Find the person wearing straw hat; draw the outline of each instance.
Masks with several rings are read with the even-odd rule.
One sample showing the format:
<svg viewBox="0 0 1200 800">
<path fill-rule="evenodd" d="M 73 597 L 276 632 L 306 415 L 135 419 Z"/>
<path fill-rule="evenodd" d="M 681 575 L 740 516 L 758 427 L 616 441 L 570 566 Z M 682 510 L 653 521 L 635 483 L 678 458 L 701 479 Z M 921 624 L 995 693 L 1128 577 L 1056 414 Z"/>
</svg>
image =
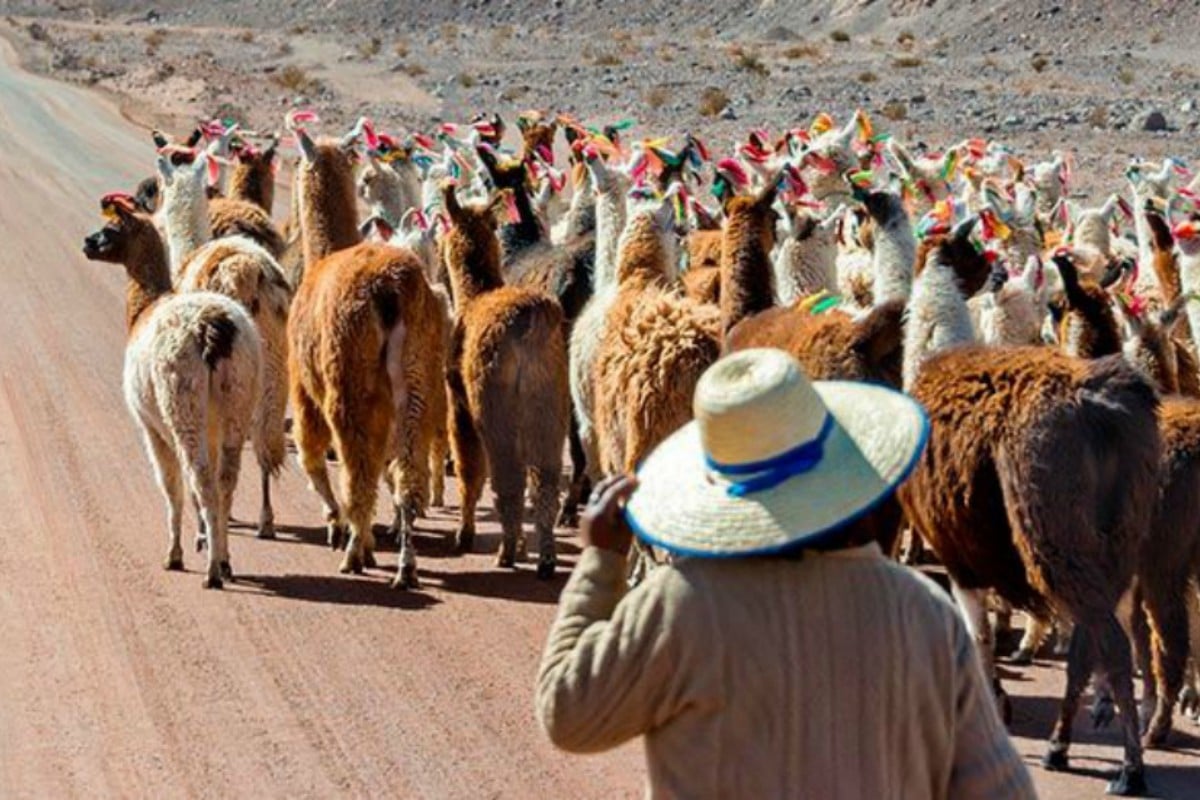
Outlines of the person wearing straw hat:
<svg viewBox="0 0 1200 800">
<path fill-rule="evenodd" d="M 911 472 L 925 444 L 929 425 L 922 409 L 906 395 L 865 383 L 809 382 L 797 361 L 780 350 L 752 349 L 722 358 L 704 373 L 694 393 L 695 419 L 658 446 L 633 477 L 616 476 L 599 484 L 584 514 L 580 533 L 584 548 L 563 593 L 539 669 L 535 702 L 539 723 L 555 745 L 570 752 L 599 752 L 643 735 L 648 763 L 647 796 L 655 798 L 1035 798 L 1031 779 L 1001 724 L 972 641 L 951 600 L 932 581 L 887 559 L 873 539 L 900 519 L 893 493 Z M 633 535 L 675 556 L 626 592 L 625 560 Z"/>
</svg>

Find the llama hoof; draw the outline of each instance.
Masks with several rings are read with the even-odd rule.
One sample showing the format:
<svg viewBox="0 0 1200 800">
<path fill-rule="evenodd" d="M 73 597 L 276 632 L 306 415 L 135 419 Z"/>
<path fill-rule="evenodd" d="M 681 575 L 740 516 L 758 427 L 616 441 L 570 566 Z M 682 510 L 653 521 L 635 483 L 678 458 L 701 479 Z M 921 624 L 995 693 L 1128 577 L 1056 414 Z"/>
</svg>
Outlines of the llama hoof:
<svg viewBox="0 0 1200 800">
<path fill-rule="evenodd" d="M 455 536 L 455 550 L 459 553 L 467 553 L 472 551 L 475 534 L 473 530 L 459 529 Z"/>
<path fill-rule="evenodd" d="M 1098 730 L 1106 728 L 1111 724 L 1115 717 L 1115 705 L 1111 697 L 1101 696 L 1096 699 L 1091 708 L 1090 711 L 1094 729 Z"/>
<path fill-rule="evenodd" d="M 1042 765 L 1047 771 L 1067 771 L 1069 768 L 1069 759 L 1067 751 L 1065 747 L 1060 749 L 1057 745 L 1051 745 L 1051 749 L 1043 756 Z"/>
<path fill-rule="evenodd" d="M 1019 648 L 1010 656 L 1009 660 L 1013 665 L 1022 666 L 1027 666 L 1032 665 L 1034 656 L 1032 650 L 1025 648 Z"/>
<path fill-rule="evenodd" d="M 231 565 L 229 561 L 221 561 L 219 564 L 219 571 L 222 579 L 231 582 L 235 580 Z"/>
<path fill-rule="evenodd" d="M 416 564 L 401 566 L 396 576 L 391 583 L 392 587 L 397 589 L 408 590 L 419 588 L 420 582 L 417 575 Z"/>
<path fill-rule="evenodd" d="M 168 571 L 184 571 L 184 564 L 181 550 L 178 552 L 170 552 L 164 562 L 164 569 Z"/>
<path fill-rule="evenodd" d="M 1194 687 L 1188 686 L 1181 691 L 1179 701 L 1181 713 L 1193 717 L 1200 712 L 1200 693 Z"/>
<path fill-rule="evenodd" d="M 1163 720 L 1153 717 L 1144 733 L 1142 742 L 1145 749 L 1160 749 L 1164 747 L 1171 729 L 1171 725 L 1169 720 Z"/>
<path fill-rule="evenodd" d="M 365 550 L 363 556 L 362 560 L 365 568 L 376 568 L 378 565 L 373 550 Z"/>
<path fill-rule="evenodd" d="M 273 522 L 261 522 L 256 533 L 256 538 L 264 540 L 274 540 L 276 537 L 276 532 Z"/>
<path fill-rule="evenodd" d="M 556 526 L 567 528 L 577 528 L 579 525 L 579 518 L 578 507 L 570 509 L 564 507 L 561 511 L 556 522 Z"/>
<path fill-rule="evenodd" d="M 1145 779 L 1144 767 L 1136 767 L 1124 766 L 1118 774 L 1106 787 L 1106 794 L 1118 796 L 1129 796 L 1134 797 L 1141 796 L 1147 793 L 1148 789 Z"/>
<path fill-rule="evenodd" d="M 538 579 L 543 580 L 552 580 L 555 574 L 556 564 L 556 558 L 540 558 L 537 565 L 537 570 L 536 574 Z"/>
<path fill-rule="evenodd" d="M 331 549 L 336 550 L 342 549 L 346 544 L 348 540 L 348 532 L 346 527 L 335 523 L 330 523 L 327 530 L 327 540 Z"/>
<path fill-rule="evenodd" d="M 203 532 L 196 535 L 195 544 L 195 549 L 197 553 L 203 552 L 207 547 L 207 537 Z"/>
<path fill-rule="evenodd" d="M 206 589 L 219 589 L 223 588 L 223 582 L 220 575 L 209 575 L 204 579 L 203 586 Z"/>
<path fill-rule="evenodd" d="M 434 508 L 445 508 L 444 495 L 440 494 L 435 494 L 431 500 L 430 506 Z"/>
<path fill-rule="evenodd" d="M 1003 722 L 1006 726 L 1011 725 L 1013 713 L 1011 700 L 1008 694 L 1001 686 L 998 679 L 993 686 L 994 695 L 997 711 Z"/>
<path fill-rule="evenodd" d="M 515 569 L 515 555 L 511 550 L 507 551 L 503 548 L 499 552 L 497 559 L 497 566 L 506 569 Z"/>
<path fill-rule="evenodd" d="M 338 570 L 343 574 L 362 574 L 364 567 L 362 557 L 348 550 Z"/>
</svg>

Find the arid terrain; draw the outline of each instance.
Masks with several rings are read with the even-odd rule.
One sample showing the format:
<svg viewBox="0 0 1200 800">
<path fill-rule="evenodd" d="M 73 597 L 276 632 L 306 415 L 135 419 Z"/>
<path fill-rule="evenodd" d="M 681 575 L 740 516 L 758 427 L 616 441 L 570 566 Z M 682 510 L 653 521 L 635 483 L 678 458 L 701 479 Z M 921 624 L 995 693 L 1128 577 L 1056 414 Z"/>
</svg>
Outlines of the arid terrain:
<svg viewBox="0 0 1200 800">
<path fill-rule="evenodd" d="M 528 564 L 512 575 L 493 566 L 498 527 L 487 509 L 474 555 L 455 557 L 444 537 L 456 522 L 456 499 L 419 526 L 421 589 L 404 594 L 388 588 L 396 554 L 362 577 L 341 576 L 325 543 L 319 503 L 291 465 L 275 498 L 279 541 L 259 541 L 242 525 L 230 543 L 238 581 L 221 592 L 202 592 L 198 556 L 187 553 L 187 574 L 163 573 L 165 510 L 121 395 L 124 281 L 119 268 L 83 260 L 80 240 L 99 224 L 97 198 L 106 191 L 131 188 L 154 165 L 148 125 L 185 129 L 202 116 L 235 115 L 259 130 L 277 127 L 292 104 L 315 108 L 332 127 L 367 113 L 386 127 L 425 127 L 487 108 L 508 115 L 531 106 L 571 111 L 588 120 L 637 119 L 634 136 L 696 130 L 717 149 L 752 126 L 791 127 L 826 109 L 840 119 L 860 105 L 902 137 L 940 142 L 972 135 L 998 136 L 1024 150 L 1073 149 L 1084 189 L 1117 189 L 1129 154 L 1195 156 L 1200 80 L 1194 57 L 1195 3 L 735 3 L 691 16 L 685 4 L 495 0 L 448 4 L 337 0 L 234 3 L 0 2 L 0 441 L 0 530 L 7 545 L 0 558 L 0 797 L 254 797 L 603 798 L 639 796 L 645 773 L 639 744 L 585 759 L 555 752 L 533 723 L 531 682 L 562 579 L 540 584 Z M 1040 661 L 1033 668 L 1002 668 L 1015 705 L 1014 739 L 1046 798 L 1101 797 L 1106 776 L 1120 763 L 1120 732 L 1078 721 L 1072 773 L 1046 773 L 1038 765 L 1065 680 L 1061 661 Z M 1169 749 L 1146 754 L 1153 797 L 1200 798 L 1200 728 L 1180 718 Z M 233 512 L 242 521 L 257 514 L 257 481 L 246 479 Z M 562 530 L 558 543 L 568 569 L 578 551 L 573 533 Z M 1168 131 L 1142 131 L 1144 113 L 1163 112 Z M 706 86 L 725 94 L 721 109 L 699 106 Z"/>
</svg>

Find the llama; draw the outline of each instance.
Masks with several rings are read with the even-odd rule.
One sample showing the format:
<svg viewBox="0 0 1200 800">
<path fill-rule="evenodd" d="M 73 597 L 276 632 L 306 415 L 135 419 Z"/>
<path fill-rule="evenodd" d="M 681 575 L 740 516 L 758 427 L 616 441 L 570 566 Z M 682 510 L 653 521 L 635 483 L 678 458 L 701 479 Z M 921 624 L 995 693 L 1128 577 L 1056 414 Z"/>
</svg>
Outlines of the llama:
<svg viewBox="0 0 1200 800">
<path fill-rule="evenodd" d="M 969 325 L 962 344 L 942 339 L 942 351 L 906 350 L 904 359 L 923 359 L 918 368 L 905 367 L 911 394 L 926 407 L 931 426 L 930 440 L 911 478 L 898 492 L 908 519 L 946 567 L 1000 697 L 982 591 L 994 588 L 1005 601 L 1045 619 L 1054 608 L 1075 622 L 1068 664 L 1068 684 L 1044 763 L 1048 769 L 1067 769 L 1072 721 L 1093 668 L 1107 677 L 1123 717 L 1125 759 L 1119 776 L 1109 785 L 1110 793 L 1132 795 L 1146 790 L 1128 640 L 1114 611 L 1133 575 L 1138 547 L 1151 522 L 1157 495 L 1156 477 L 1162 447 L 1157 422 L 1158 399 L 1151 384 L 1119 356 L 1088 361 L 1047 348 L 989 348 L 972 345 Z M 945 295 L 916 288 L 909 312 L 912 325 L 932 322 L 918 307 L 927 299 L 950 312 Z M 926 264 L 917 282 L 945 287 L 944 269 L 935 258 Z M 959 275 L 959 303 L 976 282 Z M 906 338 L 934 339 L 906 333 Z"/>
<path fill-rule="evenodd" d="M 1170 732 L 1174 706 L 1183 684 L 1189 648 L 1187 591 L 1191 581 L 1200 575 L 1200 398 L 1182 396 L 1176 351 L 1169 327 L 1179 313 L 1179 304 L 1167 310 L 1156 321 L 1148 311 L 1122 300 L 1118 304 L 1130 334 L 1124 346 L 1125 356 L 1163 396 L 1159 417 L 1162 453 L 1158 478 L 1159 491 L 1151 528 L 1139 547 L 1132 603 L 1132 633 L 1144 680 L 1143 719 L 1149 717 L 1142 743 L 1149 747 L 1161 746 Z M 1098 325 L 1108 324 L 1102 317 L 1089 320 Z M 1091 337 L 1103 341 L 1111 336 Z"/>
<path fill-rule="evenodd" d="M 527 474 L 538 538 L 538 578 L 552 578 L 556 563 L 553 528 L 558 508 L 558 489 L 563 444 L 570 426 L 566 344 L 563 312 L 556 301 L 544 293 L 504 284 L 494 215 L 503 198 L 496 198 L 490 205 L 460 206 L 452 183 L 445 184 L 443 203 L 452 223 L 443 248 L 458 314 L 453 336 L 447 379 L 453 403 L 451 439 L 457 476 L 462 490 L 462 518 L 456 541 L 459 551 L 470 551 L 475 537 L 475 512 L 485 479 L 490 477 L 503 530 L 498 566 L 511 568 L 526 556 L 522 525 Z"/>
<path fill-rule="evenodd" d="M 595 252 L 593 294 L 572 327 L 569 345 L 569 381 L 573 412 L 580 442 L 584 451 L 587 482 L 593 485 L 601 478 L 599 455 L 594 426 L 593 399 L 593 372 L 599 343 L 603 338 L 606 318 L 616 296 L 619 247 L 626 220 L 626 191 L 629 183 L 623 174 L 596 157 L 587 159 L 586 165 L 595 198 Z M 578 505 L 585 500 L 584 484 L 574 485 L 564 501 L 560 523 L 573 526 L 578 524 Z"/>
<path fill-rule="evenodd" d="M 602 338 L 597 349 L 593 374 L 593 411 L 602 471 L 606 474 L 633 471 L 655 445 L 691 418 L 691 395 L 700 373 L 717 358 L 720 347 L 720 316 L 717 308 L 677 296 L 670 290 L 677 264 L 672 203 L 667 200 L 656 211 L 643 211 L 631 217 L 621 241 L 616 294 L 609 309 Z"/>
<path fill-rule="evenodd" d="M 756 196 L 731 196 L 724 205 L 725 224 L 722 237 L 720 310 L 722 335 L 727 336 L 734 326 L 746 318 L 775 307 L 774 272 L 770 256 L 775 244 L 777 214 L 773 208 L 781 175 L 775 175 Z"/>
<path fill-rule="evenodd" d="M 1196 297 L 1200 297 L 1200 225 L 1193 221 L 1188 220 L 1179 223 L 1170 231 L 1175 243 L 1180 289 L 1189 299 L 1185 307 L 1185 313 L 1190 330 L 1192 343 L 1196 352 L 1200 353 L 1200 303 L 1194 301 Z"/>
<path fill-rule="evenodd" d="M 1033 345 L 1043 343 L 1042 333 L 1046 312 L 1046 283 L 1044 266 L 1037 256 L 1029 256 L 1022 273 L 1013 280 L 1003 268 L 994 271 L 987 290 L 969 301 L 980 342 L 992 345 Z"/>
<path fill-rule="evenodd" d="M 1055 151 L 1051 161 L 1037 163 L 1031 168 L 1029 176 L 1036 193 L 1036 212 L 1046 217 L 1052 217 L 1060 202 L 1065 201 L 1068 181 L 1067 158 L 1063 153 Z"/>
<path fill-rule="evenodd" d="M 837 255 L 837 227 L 845 211 L 844 207 L 839 207 L 823 218 L 798 206 L 785 203 L 782 218 L 785 235 L 778 247 L 773 258 L 777 300 L 780 305 L 789 306 L 803 297 L 823 291 L 833 293 L 837 291 L 836 261 Z"/>
<path fill-rule="evenodd" d="M 126 404 L 140 428 L 159 485 L 167 501 L 169 549 L 164 565 L 167 570 L 183 570 L 181 534 L 185 489 L 195 498 L 208 550 L 205 588 L 218 588 L 233 577 L 228 546 L 229 511 L 240 468 L 241 453 L 260 392 L 261 348 L 254 324 L 240 305 L 225 296 L 208 292 L 174 294 L 163 242 L 150 217 L 137 211 L 132 196 L 107 195 L 101 203 L 108 222 L 84 241 L 84 254 L 89 260 L 123 264 L 128 278 L 126 317 L 128 334 L 123 381 Z"/>
<path fill-rule="evenodd" d="M 883 304 L 895 299 L 907 299 L 912 288 L 913 271 L 917 247 L 912 224 L 899 194 L 888 191 L 873 191 L 866 194 L 863 204 L 873 223 L 871 228 L 872 246 L 872 271 L 873 277 L 872 296 L 874 304 Z"/>
<path fill-rule="evenodd" d="M 279 140 L 275 135 L 264 149 L 259 149 L 244 141 L 236 141 L 231 148 L 236 161 L 229 180 L 229 195 L 231 199 L 253 203 L 270 215 L 273 211 L 275 183 L 275 157 Z"/>
<path fill-rule="evenodd" d="M 893 138 L 886 143 L 886 150 L 899 168 L 899 172 L 909 192 L 909 211 L 915 217 L 920 217 L 929 211 L 938 203 L 950 197 L 953 192 L 946 178 L 948 174 L 947 165 L 951 166 L 959 148 L 952 148 L 943 156 L 932 157 L 928 156 L 915 157 L 902 145 Z"/>
<path fill-rule="evenodd" d="M 445 360 L 443 310 L 425 278 L 423 265 L 411 251 L 361 241 L 357 225 L 351 154 L 336 140 L 314 141 L 292 118 L 291 124 L 302 158 L 298 179 L 305 270 L 288 319 L 290 395 L 295 416 L 293 433 L 304 471 L 323 502 L 331 546 L 339 546 L 350 529 L 341 571 L 357 573 L 374 564 L 374 537 L 371 524 L 379 479 L 390 460 L 395 504 L 400 513 L 399 566 L 392 586 L 409 589 L 418 585 L 416 558 L 411 536 L 416 517 L 423 511 L 429 482 L 428 452 L 438 424 L 432 392 L 443 392 Z M 334 496 L 324 457 L 331 443 L 342 467 L 344 507 Z"/>
<path fill-rule="evenodd" d="M 269 252 L 249 237 L 233 236 L 208 240 L 208 200 L 204 191 L 205 166 L 202 158 L 175 166 L 167 158 L 159 156 L 158 168 L 162 181 L 162 204 L 169 240 L 175 243 L 182 260 L 177 266 L 174 283 L 178 291 L 215 291 L 241 302 L 253 318 L 262 341 L 264 368 L 262 385 L 263 390 L 252 433 L 252 437 L 261 475 L 261 506 L 257 535 L 265 539 L 275 538 L 274 515 L 271 499 L 271 478 L 278 474 L 286 457 L 285 423 L 287 400 L 287 322 L 291 292 L 281 268 Z"/>
<path fill-rule="evenodd" d="M 432 290 L 439 303 L 443 319 L 443 352 L 449 351 L 454 320 L 454 311 L 448 289 L 437 282 L 435 274 L 439 260 L 432 238 L 432 226 L 422 227 L 414 221 L 414 210 L 410 209 L 401 221 L 400 230 L 393 230 L 387 221 L 380 217 L 371 217 L 361 225 L 364 240 L 370 240 L 374 236 L 383 243 L 393 247 L 410 249 L 422 260 Z M 445 478 L 447 458 L 449 454 L 448 391 L 439 392 L 433 389 L 430 393 L 430 412 L 436 424 L 429 451 L 430 485 L 430 504 L 434 507 L 445 507 Z M 393 524 L 393 530 L 401 530 L 403 520 L 398 517 Z M 395 486 L 391 486 L 393 473 L 390 469 L 386 474 L 391 489 L 395 494 Z"/>
</svg>

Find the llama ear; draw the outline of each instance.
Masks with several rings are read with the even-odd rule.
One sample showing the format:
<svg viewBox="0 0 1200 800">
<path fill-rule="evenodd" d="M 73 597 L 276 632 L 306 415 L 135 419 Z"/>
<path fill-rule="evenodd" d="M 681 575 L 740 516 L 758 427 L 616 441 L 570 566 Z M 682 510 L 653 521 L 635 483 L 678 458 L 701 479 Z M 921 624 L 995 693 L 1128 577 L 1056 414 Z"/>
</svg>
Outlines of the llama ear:
<svg viewBox="0 0 1200 800">
<path fill-rule="evenodd" d="M 1200 299 L 1195 293 L 1181 293 L 1159 316 L 1159 324 L 1166 330 L 1172 333 L 1174 328 L 1185 320 L 1186 316 L 1182 313 L 1188 302 Z"/>
<path fill-rule="evenodd" d="M 314 163 L 317 159 L 317 149 L 314 143 L 307 133 L 302 129 L 296 129 L 294 132 L 297 146 L 301 153 L 302 160 L 307 163 Z"/>
<path fill-rule="evenodd" d="M 152 138 L 157 149 L 166 148 L 170 143 L 168 138 L 159 130 L 156 129 L 152 131 Z"/>
<path fill-rule="evenodd" d="M 276 133 L 272 135 L 270 143 L 267 148 L 263 152 L 263 161 L 270 162 L 276 154 L 279 141 L 279 135 Z"/>
<path fill-rule="evenodd" d="M 774 201 L 778 193 L 778 188 L 780 183 L 784 177 L 784 172 L 780 170 L 772 174 L 764 186 L 760 191 L 756 199 L 756 204 L 760 209 L 769 208 Z"/>
<path fill-rule="evenodd" d="M 173 179 L 175 168 L 167 156 L 160 154 L 156 160 L 156 166 L 159 174 L 165 183 L 169 184 Z"/>
<path fill-rule="evenodd" d="M 455 182 L 451 180 L 444 180 L 441 184 L 441 190 L 444 207 L 451 220 L 455 220 L 460 216 L 462 209 L 457 197 L 456 186 Z"/>
<path fill-rule="evenodd" d="M 969 216 L 962 221 L 954 228 L 951 236 L 952 240 L 959 242 L 967 242 L 976 224 L 979 220 L 979 216 L 974 214 Z"/>
<path fill-rule="evenodd" d="M 195 148 L 200 142 L 203 137 L 203 130 L 197 126 L 191 133 L 184 146 L 188 148 Z"/>
<path fill-rule="evenodd" d="M 135 193 L 135 201 L 138 207 L 148 214 L 152 214 L 157 207 L 159 194 L 158 177 L 151 176 L 140 182 Z"/>
</svg>

